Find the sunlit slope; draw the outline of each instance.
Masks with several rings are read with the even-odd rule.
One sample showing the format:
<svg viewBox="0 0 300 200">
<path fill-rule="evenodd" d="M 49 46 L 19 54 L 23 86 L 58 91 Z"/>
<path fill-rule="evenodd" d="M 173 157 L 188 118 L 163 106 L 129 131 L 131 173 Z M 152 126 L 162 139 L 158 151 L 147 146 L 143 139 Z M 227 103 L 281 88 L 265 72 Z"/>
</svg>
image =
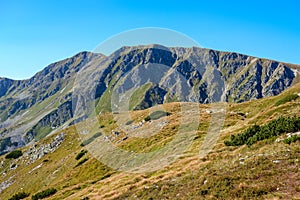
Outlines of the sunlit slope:
<svg viewBox="0 0 300 200">
<path fill-rule="evenodd" d="M 18 192 L 23 191 L 32 195 L 49 188 L 54 188 L 58 191 L 48 199 L 81 199 L 85 198 L 94 199 L 160 199 L 164 198 L 177 199 L 300 199 L 300 178 L 299 168 L 300 146 L 298 141 L 288 145 L 282 141 L 276 142 L 277 137 L 261 141 L 251 146 L 229 147 L 224 145 L 224 141 L 228 139 L 231 134 L 238 134 L 255 123 L 259 125 L 264 124 L 281 116 L 299 116 L 300 110 L 300 98 L 294 96 L 300 94 L 300 85 L 298 84 L 277 96 L 241 103 L 230 103 L 225 106 L 226 112 L 224 125 L 217 143 L 205 157 L 199 158 L 199 153 L 212 122 L 215 105 L 204 105 L 189 103 L 171 103 L 139 111 L 130 111 L 129 116 L 122 116 L 123 113 L 106 113 L 60 131 L 58 134 L 64 133 L 64 138 L 62 142 L 53 152 L 49 152 L 36 160 L 30 160 L 25 152 L 30 152 L 31 146 L 22 149 L 24 155 L 17 159 L 6 159 L 2 155 L 1 160 L 1 173 L 0 177 L 1 187 L 9 186 L 0 193 L 1 199 L 7 199 Z M 154 172 L 132 173 L 117 170 L 109 167 L 93 157 L 94 153 L 92 147 L 98 140 L 106 136 L 114 146 L 129 152 L 144 153 L 157 151 L 170 143 L 176 136 L 182 122 L 182 115 L 190 116 L 190 121 L 182 130 L 188 133 L 196 122 L 197 116 L 199 117 L 197 132 L 193 133 L 192 142 L 180 157 L 169 165 Z M 45 146 L 55 140 L 56 134 L 37 143 L 35 149 L 40 149 L 41 145 Z M 158 110 L 164 113 L 149 120 L 146 118 Z M 84 127 L 88 134 L 80 137 L 77 131 Z M 183 105 L 190 109 L 182 110 Z M 282 140 L 287 136 L 281 135 Z"/>
</svg>

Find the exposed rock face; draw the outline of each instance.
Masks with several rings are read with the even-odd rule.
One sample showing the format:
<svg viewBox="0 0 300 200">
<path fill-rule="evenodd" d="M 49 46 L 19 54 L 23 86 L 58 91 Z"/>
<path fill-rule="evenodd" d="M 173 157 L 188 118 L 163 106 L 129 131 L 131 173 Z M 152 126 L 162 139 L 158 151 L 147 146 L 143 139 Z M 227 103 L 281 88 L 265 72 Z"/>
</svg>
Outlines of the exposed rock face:
<svg viewBox="0 0 300 200">
<path fill-rule="evenodd" d="M 12 151 L 17 148 L 19 148 L 25 145 L 25 143 L 21 135 L 13 135 L 8 137 L 7 137 L 1 140 L 0 141 L 0 155 L 1 155 L 8 152 Z"/>
<path fill-rule="evenodd" d="M 16 81 L 8 79 L 0 78 L 0 97 L 8 95 L 13 97 L 1 99 L 0 104 L 0 112 L 1 121 L 3 121 L 10 117 L 12 117 L 16 114 L 31 107 L 37 103 L 39 103 L 50 97 L 54 95 L 59 91 L 62 91 L 65 86 L 74 79 L 74 77 L 79 70 L 92 58 L 94 54 L 87 52 L 82 52 L 68 59 L 51 64 L 43 70 L 28 80 Z"/>
<path fill-rule="evenodd" d="M 205 103 L 219 101 L 240 102 L 279 94 L 292 85 L 299 71 L 300 67 L 293 65 L 270 60 L 262 59 L 236 53 L 224 52 L 200 48 L 168 48 L 157 45 L 150 46 L 123 47 L 109 56 L 94 53 L 82 52 L 72 57 L 52 64 L 28 80 L 15 80 L 0 78 L 0 153 L 8 152 L 29 142 L 36 138 L 40 139 L 71 120 L 71 124 L 86 118 L 84 108 L 89 105 L 96 105 L 97 112 L 110 111 L 114 105 L 112 97 L 113 93 L 129 96 L 129 109 L 142 109 L 167 102 L 178 101 L 187 101 Z"/>
<path fill-rule="evenodd" d="M 24 138 L 27 143 L 31 141 L 38 135 L 41 130 L 45 129 L 43 134 L 47 134 L 51 132 L 52 130 L 57 128 L 73 117 L 72 107 L 72 103 L 71 101 L 67 101 L 59 106 L 58 108 L 47 115 L 43 118 L 34 126 L 26 133 Z"/>
<path fill-rule="evenodd" d="M 2 154 L 25 145 L 26 143 L 31 141 L 35 136 L 40 135 L 42 130 L 44 136 L 48 133 L 60 126 L 71 118 L 72 118 L 72 105 L 71 100 L 73 83 L 79 70 L 83 68 L 91 59 L 100 58 L 104 55 L 86 52 L 82 52 L 72 57 L 52 64 L 31 78 L 27 80 L 12 80 L 0 77 L 0 154 Z M 34 135 L 31 137 L 26 137 L 26 135 Z"/>
<path fill-rule="evenodd" d="M 14 176 L 11 177 L 7 180 L 3 182 L 0 183 L 0 193 L 7 188 L 13 184 L 15 180 L 14 181 Z"/>
<path fill-rule="evenodd" d="M 108 64 L 104 65 L 104 70 L 98 78 L 99 82 L 98 88 L 101 88 L 97 94 L 96 98 L 100 98 L 99 105 L 100 110 L 106 111 L 110 111 L 111 105 L 107 100 L 108 91 L 115 91 L 119 94 L 123 94 L 132 89 L 144 88 L 144 91 L 139 91 L 140 95 L 138 97 L 140 100 L 132 109 L 141 109 L 166 102 L 175 101 L 190 101 L 204 103 L 219 101 L 240 102 L 276 95 L 291 86 L 297 74 L 292 68 L 299 68 L 299 66 L 292 65 L 264 59 L 257 58 L 240 54 L 223 52 L 199 48 L 180 48 L 150 47 L 146 46 L 144 47 L 124 47 L 106 59 Z M 144 86 L 149 82 L 153 84 L 149 87 Z M 92 88 L 90 83 L 88 88 Z M 90 95 L 87 91 L 86 96 Z"/>
<path fill-rule="evenodd" d="M 8 92 L 9 88 L 17 82 L 19 81 L 15 81 L 7 78 L 0 78 L 0 97 L 4 96 Z"/>
</svg>

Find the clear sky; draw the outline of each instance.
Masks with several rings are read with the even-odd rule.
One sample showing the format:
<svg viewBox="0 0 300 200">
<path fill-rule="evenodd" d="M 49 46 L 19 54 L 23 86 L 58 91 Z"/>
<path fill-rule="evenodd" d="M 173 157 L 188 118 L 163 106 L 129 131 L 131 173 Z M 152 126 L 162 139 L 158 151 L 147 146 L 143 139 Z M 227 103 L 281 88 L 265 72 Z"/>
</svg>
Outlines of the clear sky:
<svg viewBox="0 0 300 200">
<path fill-rule="evenodd" d="M 64 0 L 57 1 L 51 0 L 0 0 L 0 77 L 7 77 L 17 79 L 28 78 L 51 63 L 71 56 L 81 51 L 92 51 L 97 45 L 113 35 L 135 28 L 150 27 L 161 27 L 175 30 L 183 33 L 197 41 L 202 47 L 228 51 L 232 51 L 296 64 L 300 64 L 300 1 L 295 0 L 275 1 L 267 0 L 237 1 L 207 1 L 200 1 L 153 0 L 149 1 L 123 0 L 90 1 Z"/>
</svg>

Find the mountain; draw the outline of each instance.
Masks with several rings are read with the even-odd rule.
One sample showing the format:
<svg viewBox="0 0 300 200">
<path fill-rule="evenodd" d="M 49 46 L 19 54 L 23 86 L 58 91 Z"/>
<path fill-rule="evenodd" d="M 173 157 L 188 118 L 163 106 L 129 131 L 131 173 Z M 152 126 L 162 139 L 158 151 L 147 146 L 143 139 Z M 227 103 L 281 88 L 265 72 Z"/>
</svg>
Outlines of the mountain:
<svg viewBox="0 0 300 200">
<path fill-rule="evenodd" d="M 109 56 L 88 52 L 81 52 L 70 58 L 51 64 L 28 80 L 12 80 L 4 78 L 0 78 L 0 155 L 41 139 L 50 134 L 72 125 L 98 113 L 127 110 L 142 110 L 160 104 L 172 102 L 188 102 L 209 103 L 222 101 L 231 102 L 242 102 L 277 95 L 298 82 L 300 66 L 240 54 L 193 47 L 189 48 L 174 47 L 170 48 L 158 45 L 150 45 L 146 46 L 123 47 Z"/>
</svg>

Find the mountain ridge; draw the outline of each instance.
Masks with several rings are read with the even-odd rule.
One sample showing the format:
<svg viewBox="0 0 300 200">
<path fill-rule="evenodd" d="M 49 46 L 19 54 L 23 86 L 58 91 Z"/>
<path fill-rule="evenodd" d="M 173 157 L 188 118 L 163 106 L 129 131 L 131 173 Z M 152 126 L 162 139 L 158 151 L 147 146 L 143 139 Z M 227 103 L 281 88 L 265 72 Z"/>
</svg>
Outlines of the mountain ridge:
<svg viewBox="0 0 300 200">
<path fill-rule="evenodd" d="M 78 96 L 78 92 L 91 102 L 95 102 L 97 112 L 112 111 L 111 95 L 110 91 L 126 91 L 129 86 L 133 89 L 144 88 L 132 99 L 128 99 L 132 109 L 144 109 L 159 104 L 175 101 L 187 101 L 203 103 L 210 103 L 216 101 L 241 102 L 276 95 L 298 82 L 300 66 L 240 54 L 195 47 L 188 48 L 178 47 L 166 47 L 159 45 L 147 45 L 145 46 L 124 46 L 108 56 L 101 54 L 84 51 L 58 62 L 52 63 L 29 79 L 21 80 L 15 80 L 0 78 L 0 141 L 13 136 L 17 138 L 18 145 L 14 147 L 1 143 L 1 153 L 19 147 L 36 139 L 40 139 L 62 126 L 67 126 L 74 121 L 73 117 L 83 104 L 82 97 Z M 148 75 L 161 79 L 145 87 L 147 80 L 152 78 Z M 52 120 L 54 116 L 62 116 L 58 121 Z M 127 77 L 135 77 L 135 80 L 123 79 Z M 127 81 L 126 85 L 122 85 L 122 81 Z"/>
<path fill-rule="evenodd" d="M 10 80 L 13 81 L 23 81 L 28 80 L 32 78 L 39 73 L 43 71 L 47 68 L 52 66 L 53 64 L 57 64 L 63 61 L 71 58 L 76 57 L 81 54 L 99 55 L 105 57 L 111 56 L 112 55 L 119 51 L 122 51 L 126 49 L 135 48 L 149 48 L 156 47 L 161 48 L 180 49 L 197 49 L 210 50 L 222 53 L 229 54 L 236 54 L 254 58 L 258 58 L 258 59 L 281 63 L 287 65 L 292 68 L 295 69 L 299 69 L 300 71 L 300 64 L 291 63 L 274 59 L 270 59 L 266 57 L 260 57 L 248 54 L 238 52 L 234 51 L 219 50 L 202 47 L 195 47 L 197 46 L 189 47 L 168 47 L 158 44 L 152 44 L 148 45 L 128 46 L 123 46 L 116 50 L 112 53 L 110 55 L 106 55 L 99 52 L 88 51 L 88 50 L 81 51 L 73 55 L 61 60 L 52 63 L 48 65 L 41 70 L 35 73 L 29 78 L 20 79 L 16 79 L 12 77 L 7 77 L 3 76 L 2 78 L 0 75 L 0 81 L 4 79 Z"/>
</svg>

